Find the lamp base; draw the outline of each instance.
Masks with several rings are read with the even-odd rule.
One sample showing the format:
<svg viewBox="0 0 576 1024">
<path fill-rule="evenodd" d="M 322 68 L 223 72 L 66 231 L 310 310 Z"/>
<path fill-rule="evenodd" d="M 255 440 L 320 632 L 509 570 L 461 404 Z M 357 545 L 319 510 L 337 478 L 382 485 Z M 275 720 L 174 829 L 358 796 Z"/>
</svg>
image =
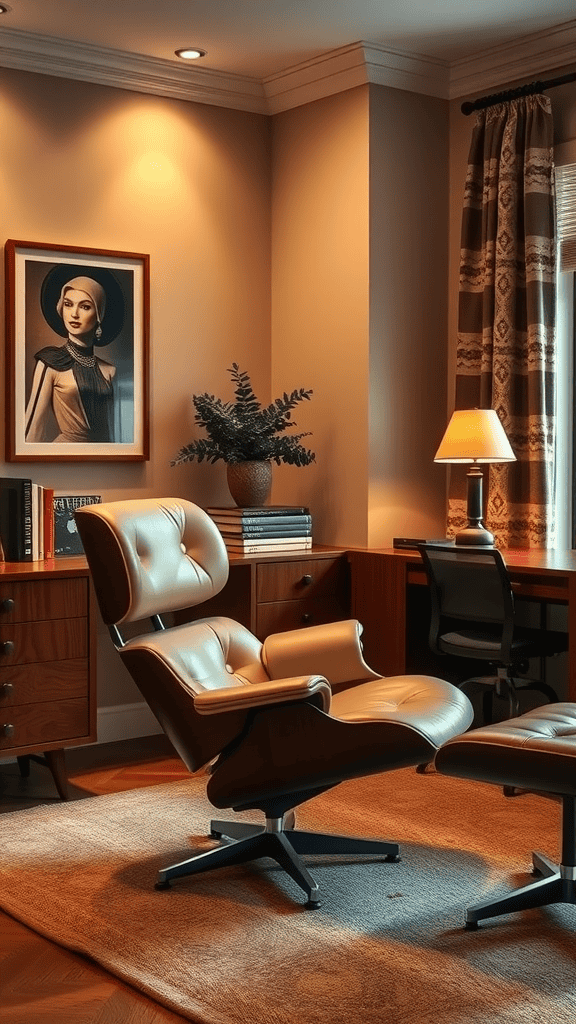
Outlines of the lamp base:
<svg viewBox="0 0 576 1024">
<path fill-rule="evenodd" d="M 456 545 L 477 546 L 494 546 L 494 535 L 484 527 L 475 525 L 467 527 L 456 535 L 454 540 Z"/>
<path fill-rule="evenodd" d="M 482 522 L 483 508 L 482 489 L 483 475 L 478 465 L 473 464 L 467 474 L 467 526 L 455 536 L 455 545 L 480 546 L 494 546 L 494 535 L 484 527 Z"/>
</svg>

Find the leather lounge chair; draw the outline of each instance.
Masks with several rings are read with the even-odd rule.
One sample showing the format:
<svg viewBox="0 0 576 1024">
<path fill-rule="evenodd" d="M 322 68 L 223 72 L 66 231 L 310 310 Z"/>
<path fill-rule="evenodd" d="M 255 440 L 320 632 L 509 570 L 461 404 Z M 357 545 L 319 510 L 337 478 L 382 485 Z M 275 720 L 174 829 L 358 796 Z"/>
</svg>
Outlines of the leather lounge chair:
<svg viewBox="0 0 576 1024">
<path fill-rule="evenodd" d="M 307 894 L 309 908 L 319 906 L 319 891 L 302 858 L 307 854 L 330 854 L 399 860 L 397 843 L 300 831 L 295 826 L 294 808 L 343 781 L 431 761 L 440 746 L 469 727 L 473 715 L 468 697 L 444 680 L 418 675 L 382 678 L 365 664 L 360 643 L 361 626 L 353 619 L 268 636 L 263 644 L 241 624 L 220 615 L 174 625 L 171 613 L 200 606 L 224 587 L 229 573 L 226 547 L 213 520 L 195 504 L 176 498 L 155 498 L 98 504 L 77 510 L 76 519 L 104 620 L 123 661 L 172 744 L 191 772 L 207 768 L 207 796 L 215 808 L 260 811 L 262 823 L 212 820 L 208 831 L 222 844 L 159 871 L 156 888 L 167 888 L 173 879 L 227 865 L 272 857 Z"/>
</svg>

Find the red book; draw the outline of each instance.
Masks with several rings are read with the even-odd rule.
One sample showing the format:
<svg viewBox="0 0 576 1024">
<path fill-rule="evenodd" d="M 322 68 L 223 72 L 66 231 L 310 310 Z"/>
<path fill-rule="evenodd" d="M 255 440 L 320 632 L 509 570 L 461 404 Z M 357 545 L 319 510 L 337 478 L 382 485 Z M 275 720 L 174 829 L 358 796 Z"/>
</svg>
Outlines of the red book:
<svg viewBox="0 0 576 1024">
<path fill-rule="evenodd" d="M 53 504 L 54 492 L 54 488 L 43 488 L 43 520 L 44 542 L 44 559 L 54 558 L 54 508 Z"/>
</svg>

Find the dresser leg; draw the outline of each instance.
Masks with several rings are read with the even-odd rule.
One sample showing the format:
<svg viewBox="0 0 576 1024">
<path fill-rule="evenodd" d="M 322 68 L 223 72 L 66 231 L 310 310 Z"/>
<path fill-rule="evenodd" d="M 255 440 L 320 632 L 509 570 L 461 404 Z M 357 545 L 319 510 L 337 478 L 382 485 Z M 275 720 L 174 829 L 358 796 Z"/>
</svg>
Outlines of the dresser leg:
<svg viewBox="0 0 576 1024">
<path fill-rule="evenodd" d="M 22 778 L 28 778 L 30 774 L 30 759 L 27 755 L 17 756 L 17 763 L 19 768 L 20 774 Z"/>
<path fill-rule="evenodd" d="M 58 792 L 62 800 L 66 801 L 69 800 L 67 771 L 66 769 L 64 749 L 58 749 L 44 752 L 45 761 L 51 772 Z"/>
</svg>

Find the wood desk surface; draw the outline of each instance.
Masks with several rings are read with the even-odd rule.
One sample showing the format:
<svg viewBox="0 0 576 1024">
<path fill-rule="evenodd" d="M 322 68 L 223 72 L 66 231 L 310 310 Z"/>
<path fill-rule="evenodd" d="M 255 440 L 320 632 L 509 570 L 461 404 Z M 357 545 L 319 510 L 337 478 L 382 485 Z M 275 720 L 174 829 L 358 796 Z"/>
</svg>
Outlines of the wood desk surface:
<svg viewBox="0 0 576 1024">
<path fill-rule="evenodd" d="M 576 549 L 502 549 L 502 553 L 508 565 L 521 573 L 527 571 L 540 570 L 563 573 L 576 572 Z M 370 551 L 371 553 L 391 556 L 409 561 L 420 562 L 420 556 L 418 551 L 414 549 L 381 548 L 381 549 L 350 548 L 351 551 Z"/>
<path fill-rule="evenodd" d="M 569 589 L 576 586 L 576 549 L 502 549 L 502 553 L 510 573 L 511 580 L 515 592 L 524 597 L 532 597 L 537 600 L 545 600 L 569 603 Z M 426 577 L 419 551 L 411 549 L 372 549 L 372 553 L 387 559 L 389 565 L 405 566 L 406 580 L 410 583 L 426 584 Z"/>
</svg>

